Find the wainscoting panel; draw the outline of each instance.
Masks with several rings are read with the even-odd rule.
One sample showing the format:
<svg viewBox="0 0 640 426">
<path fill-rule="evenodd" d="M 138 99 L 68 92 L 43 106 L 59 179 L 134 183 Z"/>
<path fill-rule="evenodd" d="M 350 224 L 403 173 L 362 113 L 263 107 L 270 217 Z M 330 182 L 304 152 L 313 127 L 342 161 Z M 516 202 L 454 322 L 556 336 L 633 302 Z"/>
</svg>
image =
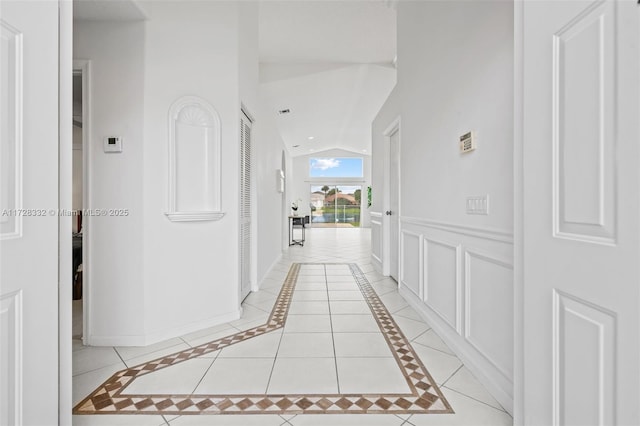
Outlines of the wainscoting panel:
<svg viewBox="0 0 640 426">
<path fill-rule="evenodd" d="M 430 325 L 507 411 L 512 412 L 513 404 L 513 322 L 514 318 L 513 285 L 513 237 L 508 232 L 432 221 L 416 218 L 401 217 L 401 252 L 402 284 L 399 291 L 408 302 Z M 421 276 L 423 295 L 419 294 Z"/>
<path fill-rule="evenodd" d="M 417 233 L 401 230 L 401 264 L 400 281 L 401 285 L 409 289 L 417 296 L 422 298 L 422 273 L 423 269 L 422 264 L 422 246 L 421 242 L 422 236 Z"/>
<path fill-rule="evenodd" d="M 379 272 L 382 272 L 382 266 L 383 250 L 382 245 L 383 241 L 382 234 L 382 213 L 376 212 L 370 212 L 371 220 L 371 236 L 372 258 L 372 262 Z"/>
<path fill-rule="evenodd" d="M 479 252 L 466 249 L 465 257 L 465 338 L 507 378 L 512 377 L 513 361 L 513 268 L 507 262 Z"/>
<path fill-rule="evenodd" d="M 460 334 L 462 325 L 461 316 L 462 312 L 461 305 L 461 273 L 460 269 L 461 257 L 461 245 L 441 241 L 434 239 L 424 238 L 424 244 L 423 255 L 425 268 L 424 275 L 424 302 L 437 313 L 455 330 Z"/>
<path fill-rule="evenodd" d="M 616 357 L 615 334 L 615 316 L 605 309 L 557 291 L 554 294 L 554 311 L 553 380 L 554 386 L 553 417 L 555 425 L 574 424 L 615 424 L 615 361 Z"/>
<path fill-rule="evenodd" d="M 13 292 L 0 297 L 0 372 L 2 376 L 0 383 L 0 425 L 17 425 L 22 424 L 22 334 L 22 292 Z"/>
</svg>

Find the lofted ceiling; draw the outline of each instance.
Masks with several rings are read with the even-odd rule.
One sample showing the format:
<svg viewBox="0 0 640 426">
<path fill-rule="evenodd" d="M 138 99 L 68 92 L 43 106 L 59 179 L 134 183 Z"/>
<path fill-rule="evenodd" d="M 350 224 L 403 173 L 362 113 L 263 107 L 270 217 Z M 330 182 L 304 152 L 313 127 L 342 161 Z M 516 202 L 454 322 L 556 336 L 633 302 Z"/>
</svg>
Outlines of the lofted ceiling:
<svg viewBox="0 0 640 426">
<path fill-rule="evenodd" d="M 396 56 L 396 11 L 388 6 L 389 0 L 259 0 L 259 50 L 261 94 L 277 123 L 290 155 L 296 156 L 337 148 L 368 155 L 371 151 L 371 122 L 395 85 L 396 71 L 393 64 Z M 109 21 L 143 20 L 147 18 L 144 0 L 74 0 L 74 19 Z M 290 113 L 281 115 L 278 110 L 290 109 Z"/>
<path fill-rule="evenodd" d="M 262 94 L 275 118 L 288 150 L 294 156 L 338 148 L 362 154 L 371 153 L 371 122 L 395 85 L 396 71 L 393 65 L 396 54 L 396 12 L 381 0 L 339 0 L 299 0 L 295 1 L 261 1 L 259 22 L 260 58 L 260 74 Z M 289 114 L 277 114 L 284 109 L 290 109 Z"/>
</svg>

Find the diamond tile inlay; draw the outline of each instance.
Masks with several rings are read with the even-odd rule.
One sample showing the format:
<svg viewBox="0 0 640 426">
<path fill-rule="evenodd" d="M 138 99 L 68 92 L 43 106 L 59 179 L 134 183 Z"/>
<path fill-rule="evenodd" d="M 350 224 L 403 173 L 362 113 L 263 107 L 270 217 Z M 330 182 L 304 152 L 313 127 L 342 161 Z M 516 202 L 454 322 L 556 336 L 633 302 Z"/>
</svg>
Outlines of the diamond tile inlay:
<svg viewBox="0 0 640 426">
<path fill-rule="evenodd" d="M 176 415 L 198 414 L 342 414 L 403 414 L 454 413 L 451 407 L 384 305 L 357 264 L 347 264 L 397 363 L 409 386 L 411 393 L 401 394 L 350 394 L 282 395 L 259 394 L 243 395 L 202 395 L 198 394 L 182 395 L 154 395 L 126 394 L 127 387 L 139 377 L 227 347 L 284 327 L 302 263 L 293 263 L 282 287 L 270 316 L 265 324 L 117 372 L 74 407 L 73 414 L 172 414 Z"/>
</svg>

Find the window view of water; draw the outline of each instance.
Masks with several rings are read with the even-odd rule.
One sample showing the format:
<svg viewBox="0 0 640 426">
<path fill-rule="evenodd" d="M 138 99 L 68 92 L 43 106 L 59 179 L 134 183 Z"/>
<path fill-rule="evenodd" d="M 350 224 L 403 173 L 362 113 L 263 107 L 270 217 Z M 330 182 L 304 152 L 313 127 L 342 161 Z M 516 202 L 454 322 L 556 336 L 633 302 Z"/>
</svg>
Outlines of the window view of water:
<svg viewBox="0 0 640 426">
<path fill-rule="evenodd" d="M 311 185 L 311 223 L 320 226 L 345 226 L 360 227 L 360 215 L 362 188 L 361 186 L 347 185 Z"/>
</svg>

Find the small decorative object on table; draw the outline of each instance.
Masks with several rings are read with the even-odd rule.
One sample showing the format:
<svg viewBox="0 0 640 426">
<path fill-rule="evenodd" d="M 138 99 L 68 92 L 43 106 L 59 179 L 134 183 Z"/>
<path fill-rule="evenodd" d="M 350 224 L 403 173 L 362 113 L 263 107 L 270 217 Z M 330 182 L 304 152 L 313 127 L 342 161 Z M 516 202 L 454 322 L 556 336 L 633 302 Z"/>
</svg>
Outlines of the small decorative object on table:
<svg viewBox="0 0 640 426">
<path fill-rule="evenodd" d="M 297 212 L 298 208 L 298 201 L 295 201 L 291 203 L 291 207 L 293 211 L 292 215 L 295 216 L 299 215 L 298 214 Z"/>
</svg>

